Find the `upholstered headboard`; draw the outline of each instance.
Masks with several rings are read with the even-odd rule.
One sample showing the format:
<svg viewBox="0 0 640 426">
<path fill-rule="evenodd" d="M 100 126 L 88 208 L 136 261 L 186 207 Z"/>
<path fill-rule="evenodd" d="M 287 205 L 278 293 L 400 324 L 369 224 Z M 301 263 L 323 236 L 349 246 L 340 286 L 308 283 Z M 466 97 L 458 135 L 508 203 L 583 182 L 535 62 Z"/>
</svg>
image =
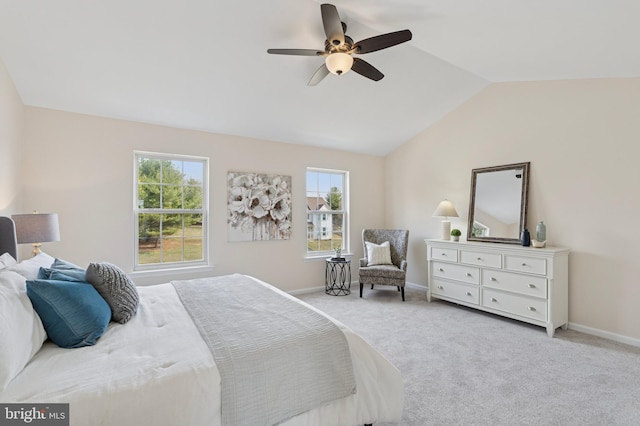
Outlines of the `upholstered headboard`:
<svg viewBox="0 0 640 426">
<path fill-rule="evenodd" d="M 12 219 L 8 217 L 0 217 L 0 255 L 6 252 L 10 254 L 15 259 L 17 259 L 17 242 L 16 238 L 15 225 Z"/>
</svg>

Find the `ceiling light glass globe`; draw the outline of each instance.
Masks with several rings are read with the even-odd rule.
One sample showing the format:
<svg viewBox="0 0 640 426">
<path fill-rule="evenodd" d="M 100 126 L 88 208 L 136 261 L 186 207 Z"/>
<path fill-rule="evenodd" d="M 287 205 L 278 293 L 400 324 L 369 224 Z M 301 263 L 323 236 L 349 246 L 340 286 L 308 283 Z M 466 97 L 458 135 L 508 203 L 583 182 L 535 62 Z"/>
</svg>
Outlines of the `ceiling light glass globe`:
<svg viewBox="0 0 640 426">
<path fill-rule="evenodd" d="M 340 52 L 336 52 L 331 54 L 326 57 L 326 65 L 330 72 L 336 75 L 341 75 L 347 73 L 351 68 L 353 64 L 353 58 L 350 54 Z"/>
</svg>

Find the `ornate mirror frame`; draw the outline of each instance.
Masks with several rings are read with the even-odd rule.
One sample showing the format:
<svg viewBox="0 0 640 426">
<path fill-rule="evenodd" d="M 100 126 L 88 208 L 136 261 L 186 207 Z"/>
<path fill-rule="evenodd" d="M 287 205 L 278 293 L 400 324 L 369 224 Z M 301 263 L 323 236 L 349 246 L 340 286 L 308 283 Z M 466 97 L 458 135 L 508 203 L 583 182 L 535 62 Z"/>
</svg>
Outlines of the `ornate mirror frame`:
<svg viewBox="0 0 640 426">
<path fill-rule="evenodd" d="M 526 226 L 530 162 L 524 162 L 492 167 L 472 169 L 467 236 L 467 241 L 476 241 L 515 244 L 521 244 L 520 237 L 521 232 Z M 486 211 L 498 206 L 495 212 L 495 216 L 507 215 L 505 217 L 495 218 Z M 497 225 L 483 224 L 483 222 L 491 222 Z M 480 207 L 485 206 L 485 210 Z"/>
</svg>

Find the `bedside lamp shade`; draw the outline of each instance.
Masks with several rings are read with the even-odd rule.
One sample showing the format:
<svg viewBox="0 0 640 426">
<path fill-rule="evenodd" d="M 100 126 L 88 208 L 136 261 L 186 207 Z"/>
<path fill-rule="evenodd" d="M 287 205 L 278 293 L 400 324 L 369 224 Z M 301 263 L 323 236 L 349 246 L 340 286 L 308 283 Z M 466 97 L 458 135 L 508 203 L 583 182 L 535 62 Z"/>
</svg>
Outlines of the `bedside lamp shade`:
<svg viewBox="0 0 640 426">
<path fill-rule="evenodd" d="M 459 216 L 452 203 L 446 199 L 440 202 L 436 210 L 433 215 L 435 217 L 442 217 L 446 218 L 442 222 L 442 234 L 441 239 L 446 240 L 450 240 L 450 221 L 448 221 L 448 217 L 459 217 Z"/>
<path fill-rule="evenodd" d="M 26 214 L 12 215 L 12 219 L 14 220 L 16 229 L 16 238 L 18 244 L 32 243 L 34 248 L 33 253 L 35 257 L 40 251 L 41 243 L 59 241 L 60 239 L 58 218 L 58 214 L 40 214 L 35 212 L 32 214 Z"/>
</svg>

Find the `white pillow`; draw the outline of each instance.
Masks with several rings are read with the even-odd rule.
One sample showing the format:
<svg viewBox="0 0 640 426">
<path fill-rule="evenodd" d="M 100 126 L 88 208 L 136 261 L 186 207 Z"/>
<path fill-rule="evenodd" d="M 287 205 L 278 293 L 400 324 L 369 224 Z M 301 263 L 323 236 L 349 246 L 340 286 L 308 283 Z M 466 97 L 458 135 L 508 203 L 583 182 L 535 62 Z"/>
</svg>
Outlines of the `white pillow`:
<svg viewBox="0 0 640 426">
<path fill-rule="evenodd" d="M 26 293 L 26 287 L 25 278 L 16 272 L 5 269 L 0 272 L 0 343 L 0 392 L 4 391 L 10 381 L 21 372 L 24 367 L 38 351 L 41 347 L 47 336 L 40 318 L 34 310 L 30 300 Z"/>
<path fill-rule="evenodd" d="M 7 267 L 15 265 L 17 262 L 9 253 L 5 253 L 1 255 L 0 256 L 0 270 L 1 270 Z"/>
<path fill-rule="evenodd" d="M 390 252 L 390 246 L 388 240 L 379 245 L 369 242 L 365 242 L 367 253 L 367 266 L 380 265 L 390 265 L 392 264 Z"/>
<path fill-rule="evenodd" d="M 39 254 L 7 268 L 8 270 L 16 272 L 22 276 L 27 279 L 37 279 L 40 267 L 49 268 L 53 263 L 56 259 L 43 252 L 40 252 Z"/>
</svg>

